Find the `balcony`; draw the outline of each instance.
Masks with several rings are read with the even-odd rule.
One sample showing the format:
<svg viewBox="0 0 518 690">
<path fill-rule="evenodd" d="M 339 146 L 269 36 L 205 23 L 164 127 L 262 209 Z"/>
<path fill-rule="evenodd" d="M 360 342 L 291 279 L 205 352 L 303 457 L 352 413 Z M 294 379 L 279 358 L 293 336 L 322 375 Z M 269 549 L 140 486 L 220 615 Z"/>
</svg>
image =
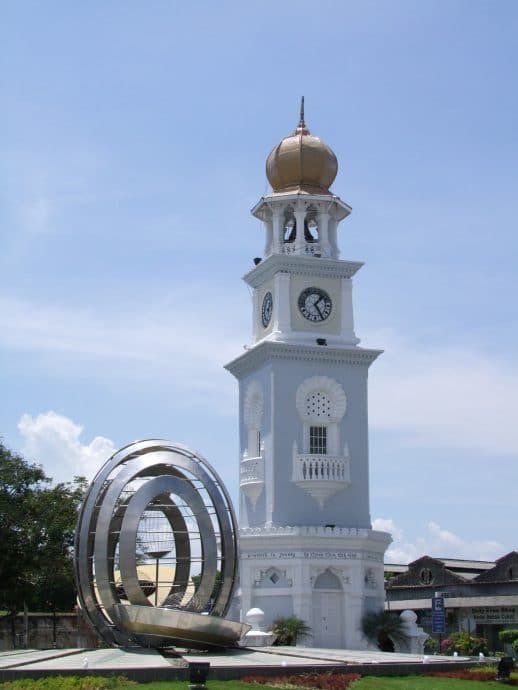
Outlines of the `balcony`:
<svg viewBox="0 0 518 690">
<path fill-rule="evenodd" d="M 249 458 L 245 450 L 243 458 L 240 464 L 240 490 L 251 500 L 254 510 L 258 498 L 262 492 L 264 487 L 264 456 L 258 456 Z"/>
<path fill-rule="evenodd" d="M 329 497 L 336 493 L 345 489 L 350 483 L 350 467 L 348 455 L 338 456 L 311 454 L 301 454 L 294 451 L 293 458 L 293 464 L 292 481 L 312 496 L 322 508 Z"/>
</svg>

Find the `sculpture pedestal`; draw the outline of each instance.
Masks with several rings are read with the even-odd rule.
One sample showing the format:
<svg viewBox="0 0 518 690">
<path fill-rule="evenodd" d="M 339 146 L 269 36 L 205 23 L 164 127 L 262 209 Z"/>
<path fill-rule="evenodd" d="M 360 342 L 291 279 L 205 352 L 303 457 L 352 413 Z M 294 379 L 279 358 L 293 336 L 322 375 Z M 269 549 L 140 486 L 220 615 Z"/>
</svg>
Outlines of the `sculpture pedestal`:
<svg viewBox="0 0 518 690">
<path fill-rule="evenodd" d="M 406 610 L 400 614 L 400 619 L 402 623 L 402 631 L 405 637 L 404 639 L 393 640 L 395 647 L 395 651 L 401 653 L 420 654 L 424 654 L 424 643 L 429 636 L 421 627 L 416 624 L 417 616 L 414 611 Z"/>
<path fill-rule="evenodd" d="M 261 608 L 251 608 L 245 615 L 246 623 L 252 627 L 240 641 L 238 645 L 248 647 L 262 647 L 271 646 L 275 639 L 275 634 L 261 630 L 265 615 Z"/>
</svg>

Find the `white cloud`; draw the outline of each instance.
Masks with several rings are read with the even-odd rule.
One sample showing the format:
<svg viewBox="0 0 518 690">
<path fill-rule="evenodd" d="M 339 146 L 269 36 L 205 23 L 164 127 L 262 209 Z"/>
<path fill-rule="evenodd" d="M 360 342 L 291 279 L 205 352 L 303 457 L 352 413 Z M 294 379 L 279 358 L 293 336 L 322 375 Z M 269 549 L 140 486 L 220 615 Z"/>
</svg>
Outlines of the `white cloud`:
<svg viewBox="0 0 518 690">
<path fill-rule="evenodd" d="M 100 436 L 95 437 L 90 443 L 84 444 L 79 440 L 84 428 L 67 417 L 50 411 L 33 417 L 29 414 L 23 414 L 18 423 L 18 429 L 24 441 L 23 453 L 30 460 L 42 465 L 47 475 L 53 478 L 55 482 L 70 481 L 76 475 L 86 476 L 90 480 L 102 465 L 116 450 L 113 443 L 110 439 Z"/>
<path fill-rule="evenodd" d="M 505 547 L 498 542 L 489 540 L 475 540 L 465 539 L 431 521 L 426 524 L 424 535 L 419 537 L 412 541 L 406 539 L 403 530 L 397 527 L 391 518 L 378 518 L 373 521 L 373 529 L 387 531 L 392 534 L 393 541 L 386 553 L 385 561 L 389 563 L 409 563 L 424 555 L 436 557 L 482 560 L 494 560 L 506 553 Z"/>
<path fill-rule="evenodd" d="M 387 348 L 370 380 L 370 420 L 374 427 L 402 433 L 404 442 L 418 446 L 475 449 L 485 452 L 518 455 L 518 428 L 516 413 L 518 406 L 518 369 L 516 363 L 502 361 L 471 346 L 425 346 L 402 341 L 389 331 L 373 337 L 373 342 L 383 342 Z"/>
<path fill-rule="evenodd" d="M 0 347 L 17 351 L 28 351 L 67 357 L 70 366 L 82 371 L 86 361 L 110 363 L 103 370 L 103 377 L 130 375 L 147 381 L 163 381 L 165 376 L 172 381 L 176 392 L 196 401 L 203 395 L 219 396 L 219 410 L 235 413 L 234 386 L 231 378 L 220 367 L 241 353 L 238 343 L 247 341 L 246 310 L 222 289 L 216 301 L 226 305 L 224 322 L 217 310 L 206 310 L 207 288 L 192 284 L 175 286 L 174 291 L 141 305 L 112 304 L 109 311 L 51 306 L 0 296 L 0 311 L 9 327 L 0 331 Z M 518 425 L 515 418 L 518 405 L 518 368 L 516 363 L 500 360 L 471 346 L 427 346 L 402 340 L 389 330 L 370 337 L 373 342 L 382 342 L 386 347 L 369 380 L 370 420 L 372 427 L 397 433 L 402 444 L 430 448 L 437 447 L 467 449 L 485 453 L 518 456 Z M 183 310 L 181 324 L 171 318 L 178 304 L 189 303 L 189 310 Z"/>
<path fill-rule="evenodd" d="M 7 297 L 0 297 L 0 312 L 9 327 L 0 331 L 0 347 L 19 352 L 38 352 L 55 358 L 64 368 L 66 360 L 68 376 L 72 366 L 81 374 L 90 361 L 98 372 L 101 363 L 103 377 L 141 378 L 148 383 L 153 380 L 163 382 L 165 376 L 173 384 L 176 392 L 189 393 L 198 396 L 200 392 L 220 395 L 220 408 L 225 408 L 234 388 L 232 378 L 222 370 L 222 365 L 240 354 L 239 331 L 243 318 L 230 300 L 223 300 L 228 306 L 223 324 L 217 310 L 206 311 L 206 297 L 201 290 L 185 285 L 172 294 L 153 301 L 153 306 L 113 304 L 108 312 L 50 306 Z M 178 304 L 189 304 L 189 309 L 183 311 L 181 325 L 173 317 Z"/>
<path fill-rule="evenodd" d="M 378 530 L 390 533 L 394 541 L 398 540 L 402 538 L 403 534 L 402 530 L 397 527 L 392 519 L 376 518 L 372 524 L 374 530 Z"/>
</svg>

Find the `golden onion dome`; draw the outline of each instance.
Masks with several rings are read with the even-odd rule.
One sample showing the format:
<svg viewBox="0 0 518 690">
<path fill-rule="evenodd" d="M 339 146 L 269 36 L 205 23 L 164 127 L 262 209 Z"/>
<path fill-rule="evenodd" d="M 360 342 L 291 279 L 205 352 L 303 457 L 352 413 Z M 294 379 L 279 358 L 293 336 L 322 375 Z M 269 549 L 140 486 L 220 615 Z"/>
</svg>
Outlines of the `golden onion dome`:
<svg viewBox="0 0 518 690">
<path fill-rule="evenodd" d="M 274 192 L 304 192 L 314 194 L 329 194 L 329 188 L 335 179 L 338 171 L 338 163 L 334 152 L 319 138 L 312 135 L 306 127 L 304 120 L 304 98 L 302 98 L 299 124 L 292 134 L 282 140 L 270 153 L 266 162 L 266 174 Z"/>
</svg>

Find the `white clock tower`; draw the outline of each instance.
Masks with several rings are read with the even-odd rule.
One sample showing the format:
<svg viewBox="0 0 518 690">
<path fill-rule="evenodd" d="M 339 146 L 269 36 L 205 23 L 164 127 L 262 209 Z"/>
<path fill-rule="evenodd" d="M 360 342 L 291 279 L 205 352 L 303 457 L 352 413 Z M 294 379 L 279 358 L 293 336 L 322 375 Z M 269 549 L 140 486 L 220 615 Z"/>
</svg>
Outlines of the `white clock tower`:
<svg viewBox="0 0 518 690">
<path fill-rule="evenodd" d="M 261 198 L 251 213 L 263 222 L 266 232 L 264 256 L 244 278 L 253 291 L 253 340 L 244 353 L 226 366 L 239 382 L 240 447 L 240 568 L 242 613 L 255 606 L 264 610 L 267 625 L 279 617 L 296 616 L 311 626 L 312 636 L 302 642 L 318 647 L 360 649 L 368 645 L 361 632 L 361 618 L 365 612 L 382 608 L 384 600 L 383 557 L 391 536 L 371 529 L 369 506 L 369 479 L 367 390 L 368 368 L 381 351 L 361 348 L 354 331 L 351 279 L 363 264 L 338 258 L 337 226 L 351 213 L 351 208 L 329 189 L 337 174 L 337 159 L 330 148 L 306 129 L 302 102 L 300 122 L 295 131 L 271 150 L 265 169 L 273 191 Z"/>
</svg>

